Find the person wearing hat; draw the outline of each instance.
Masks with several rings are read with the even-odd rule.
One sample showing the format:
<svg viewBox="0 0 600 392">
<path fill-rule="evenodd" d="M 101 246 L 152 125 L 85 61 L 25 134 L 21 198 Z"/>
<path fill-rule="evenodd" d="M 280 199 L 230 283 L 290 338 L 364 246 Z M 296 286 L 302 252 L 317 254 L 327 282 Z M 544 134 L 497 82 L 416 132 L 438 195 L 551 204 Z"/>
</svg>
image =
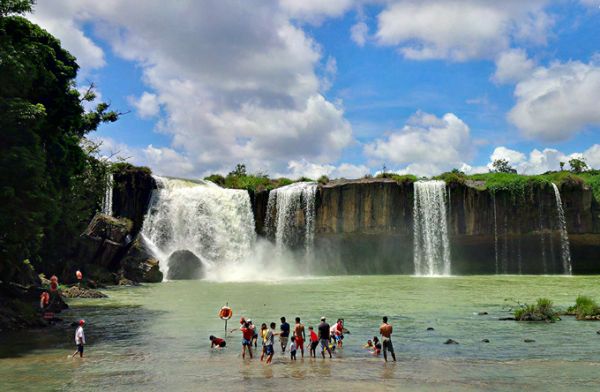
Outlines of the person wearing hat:
<svg viewBox="0 0 600 392">
<path fill-rule="evenodd" d="M 324 359 L 325 357 L 325 349 L 329 354 L 330 358 L 332 358 L 331 350 L 329 346 L 330 334 L 330 325 L 326 321 L 326 317 L 321 317 L 321 322 L 318 327 L 318 332 L 320 341 L 322 348 L 321 352 Z"/>
<path fill-rule="evenodd" d="M 73 353 L 71 357 L 75 357 L 79 352 L 80 357 L 83 357 L 85 341 L 84 329 L 83 328 L 85 324 L 85 320 L 81 319 L 80 321 L 79 319 L 79 325 L 75 333 L 75 342 L 77 346 L 77 350 Z"/>
</svg>

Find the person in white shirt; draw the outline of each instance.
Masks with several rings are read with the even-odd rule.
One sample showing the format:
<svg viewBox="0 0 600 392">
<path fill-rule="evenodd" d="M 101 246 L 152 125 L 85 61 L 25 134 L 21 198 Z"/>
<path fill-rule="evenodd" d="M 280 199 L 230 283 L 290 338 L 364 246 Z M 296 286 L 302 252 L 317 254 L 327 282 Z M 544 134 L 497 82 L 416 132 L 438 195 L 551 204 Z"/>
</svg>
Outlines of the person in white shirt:
<svg viewBox="0 0 600 392">
<path fill-rule="evenodd" d="M 75 342 L 77 346 L 77 350 L 72 354 L 72 357 L 74 357 L 79 353 L 80 357 L 83 357 L 84 347 L 85 343 L 85 338 L 83 326 L 85 325 L 85 321 L 82 319 L 80 320 L 79 321 L 79 325 L 75 333 Z"/>
</svg>

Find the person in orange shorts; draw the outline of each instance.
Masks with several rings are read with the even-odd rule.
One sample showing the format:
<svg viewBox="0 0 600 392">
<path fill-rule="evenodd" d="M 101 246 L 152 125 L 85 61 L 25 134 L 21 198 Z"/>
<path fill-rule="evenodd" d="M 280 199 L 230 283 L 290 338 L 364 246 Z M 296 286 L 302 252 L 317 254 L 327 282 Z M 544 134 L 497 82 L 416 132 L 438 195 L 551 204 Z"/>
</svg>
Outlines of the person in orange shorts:
<svg viewBox="0 0 600 392">
<path fill-rule="evenodd" d="M 299 349 L 300 347 L 301 353 L 301 357 L 304 358 L 304 353 L 305 331 L 305 327 L 301 322 L 300 317 L 296 317 L 295 320 L 296 323 L 294 329 L 294 335 L 296 344 Z"/>
</svg>

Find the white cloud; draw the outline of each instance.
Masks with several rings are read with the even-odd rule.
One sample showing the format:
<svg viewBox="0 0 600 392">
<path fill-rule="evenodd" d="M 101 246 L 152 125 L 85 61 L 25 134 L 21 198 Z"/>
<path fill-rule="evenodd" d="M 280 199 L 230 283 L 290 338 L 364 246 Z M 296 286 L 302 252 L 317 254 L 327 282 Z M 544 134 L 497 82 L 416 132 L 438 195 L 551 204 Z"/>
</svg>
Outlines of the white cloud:
<svg viewBox="0 0 600 392">
<path fill-rule="evenodd" d="M 490 157 L 490 161 L 487 166 L 490 170 L 493 168 L 492 163 L 497 159 L 506 159 L 520 174 L 538 174 L 550 171 L 555 171 L 560 170 L 560 162 L 565 162 L 565 168 L 568 168 L 568 161 L 573 158 L 579 158 L 583 157 L 589 166 L 593 168 L 600 168 L 600 145 L 596 144 L 582 152 L 578 152 L 567 154 L 555 149 L 550 148 L 546 148 L 542 150 L 534 149 L 527 155 L 521 152 L 503 147 L 497 147 Z"/>
<path fill-rule="evenodd" d="M 382 45 L 397 46 L 399 51 L 407 58 L 419 60 L 430 59 L 450 59 L 456 61 L 463 61 L 475 58 L 493 58 L 498 53 L 508 48 L 512 42 L 531 42 L 537 44 L 545 44 L 547 31 L 552 21 L 543 9 L 545 1 L 537 0 L 532 1 L 506 0 L 501 2 L 469 0 L 465 1 L 445 0 L 420 1 L 412 0 L 401 0 L 390 4 L 378 16 L 378 30 L 376 34 L 377 42 Z"/>
<path fill-rule="evenodd" d="M 222 171 L 240 162 L 246 163 L 250 170 L 264 170 L 272 173 L 285 170 L 290 160 L 305 160 L 321 164 L 337 161 L 341 151 L 353 141 L 351 126 L 345 119 L 341 103 L 328 101 L 322 94 L 323 84 L 315 70 L 323 66 L 327 82 L 331 83 L 335 74 L 335 59 L 323 63 L 321 48 L 300 28 L 290 21 L 291 14 L 298 16 L 310 12 L 333 16 L 351 3 L 339 2 L 335 7 L 324 2 L 314 2 L 295 6 L 292 2 L 282 5 L 274 1 L 247 2 L 212 0 L 201 2 L 177 2 L 168 7 L 160 0 L 128 1 L 109 0 L 101 2 L 86 0 L 75 2 L 56 0 L 53 5 L 57 10 L 66 7 L 65 19 L 85 22 L 91 25 L 98 36 L 103 38 L 118 56 L 134 62 L 141 68 L 149 95 L 143 95 L 136 105 L 141 116 L 164 115 L 159 121 L 159 130 L 172 138 L 171 149 L 182 152 L 200 171 Z"/>
<path fill-rule="evenodd" d="M 83 8 L 79 8 L 77 4 L 73 2 L 62 2 L 58 6 L 55 2 L 41 1 L 34 4 L 34 13 L 27 16 L 31 21 L 39 25 L 58 38 L 61 42 L 62 46 L 77 58 L 77 62 L 81 68 L 83 75 L 87 74 L 91 70 L 105 66 L 104 51 L 91 40 L 82 30 L 82 23 L 87 17 Z"/>
<path fill-rule="evenodd" d="M 363 165 L 356 165 L 347 163 L 343 163 L 338 166 L 326 164 L 317 164 L 305 161 L 290 161 L 288 165 L 288 173 L 280 173 L 279 176 L 294 178 L 305 177 L 311 178 L 316 180 L 323 175 L 325 175 L 333 179 L 336 178 L 342 178 L 353 179 L 360 178 L 371 172 L 367 166 Z"/>
<path fill-rule="evenodd" d="M 312 23 L 319 23 L 326 17 L 337 17 L 341 16 L 357 2 L 354 0 L 304 0 L 300 1 L 296 0 L 280 0 L 282 9 L 292 17 L 305 20 Z"/>
<path fill-rule="evenodd" d="M 434 115 L 421 112 L 417 112 L 401 130 L 390 133 L 385 139 L 378 139 L 366 145 L 364 150 L 365 155 L 373 159 L 374 163 L 399 164 L 409 164 L 403 171 L 419 175 L 428 175 L 437 174 L 442 171 L 461 166 L 463 162 L 471 157 L 473 148 L 468 125 L 452 113 L 447 113 L 441 119 Z"/>
<path fill-rule="evenodd" d="M 498 83 L 516 82 L 530 75 L 531 71 L 535 66 L 534 61 L 528 58 L 526 52 L 522 49 L 510 49 L 499 54 L 496 60 L 496 71 L 492 78 L 492 79 Z"/>
<path fill-rule="evenodd" d="M 137 100 L 134 96 L 129 96 L 128 99 L 129 103 L 135 107 L 139 116 L 144 119 L 152 118 L 158 115 L 160 111 L 160 106 L 157 95 L 148 92 L 144 92 Z"/>
<path fill-rule="evenodd" d="M 524 136 L 545 141 L 556 141 L 568 139 L 586 127 L 600 126 L 600 112 L 598 104 L 600 100 L 600 66 L 593 63 L 586 64 L 578 61 L 564 63 L 556 62 L 547 67 L 538 67 L 531 74 L 516 85 L 515 91 L 516 103 L 508 115 L 508 119 L 519 128 Z"/>
<path fill-rule="evenodd" d="M 363 47 L 366 42 L 368 35 L 369 29 L 367 23 L 360 21 L 362 22 L 358 22 L 351 27 L 351 38 L 358 46 Z"/>
</svg>

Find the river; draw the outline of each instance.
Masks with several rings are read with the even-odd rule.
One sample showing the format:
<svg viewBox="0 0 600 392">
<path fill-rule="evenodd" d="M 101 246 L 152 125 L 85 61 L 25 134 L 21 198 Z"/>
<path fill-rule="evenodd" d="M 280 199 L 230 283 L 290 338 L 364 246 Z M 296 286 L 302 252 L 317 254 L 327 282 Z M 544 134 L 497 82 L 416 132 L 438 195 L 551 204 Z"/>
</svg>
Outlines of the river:
<svg viewBox="0 0 600 392">
<path fill-rule="evenodd" d="M 0 391 L 81 391 L 104 390 L 120 391 L 263 390 L 298 391 L 323 389 L 353 391 L 376 390 L 454 390 L 481 391 L 526 390 L 530 391 L 599 390 L 600 352 L 600 323 L 577 321 L 571 316 L 553 324 L 498 321 L 509 314 L 507 307 L 517 302 L 533 302 L 539 297 L 549 297 L 558 307 L 567 308 L 580 293 L 600 299 L 600 286 L 596 276 L 484 276 L 433 278 L 405 276 L 346 276 L 253 283 L 221 283 L 206 281 L 180 281 L 104 290 L 110 298 L 98 300 L 70 300 L 71 310 L 62 314 L 66 321 L 86 318 L 86 356 L 83 360 L 66 358 L 74 349 L 72 327 L 60 327 L 0 334 Z M 235 311 L 228 327 L 235 328 L 240 315 L 251 317 L 256 323 L 276 321 L 283 315 L 290 320 L 299 315 L 306 325 L 316 325 L 322 315 L 332 322 L 343 317 L 350 332 L 334 359 L 300 359 L 293 363 L 277 349 L 273 365 L 268 366 L 255 359 L 242 361 L 240 353 L 240 332 L 228 334 L 226 350 L 210 350 L 209 334 L 223 336 L 223 322 L 217 316 L 218 309 L 228 301 Z M 399 362 L 387 364 L 361 347 L 367 339 L 376 336 L 382 315 L 388 315 L 394 327 L 394 342 Z M 449 338 L 459 341 L 458 345 L 442 344 Z"/>
</svg>

